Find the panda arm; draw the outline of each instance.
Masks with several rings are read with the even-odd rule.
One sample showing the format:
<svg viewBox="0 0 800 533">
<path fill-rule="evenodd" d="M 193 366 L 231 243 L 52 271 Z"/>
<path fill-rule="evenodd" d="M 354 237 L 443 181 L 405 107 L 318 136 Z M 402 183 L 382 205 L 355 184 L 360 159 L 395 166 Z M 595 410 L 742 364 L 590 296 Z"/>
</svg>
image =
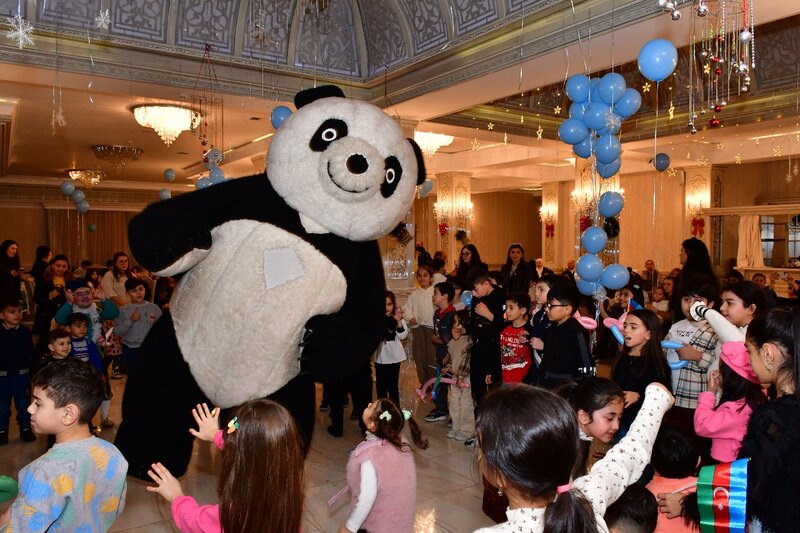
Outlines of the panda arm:
<svg viewBox="0 0 800 533">
<path fill-rule="evenodd" d="M 132 252 L 138 262 L 150 270 L 167 275 L 173 275 L 188 270 L 204 258 L 212 244 L 211 229 L 231 220 L 252 219 L 284 225 L 292 222 L 286 220 L 291 214 L 283 200 L 274 192 L 265 174 L 230 180 L 230 181 L 150 205 L 141 213 L 133 218 L 129 226 L 129 239 Z"/>
</svg>

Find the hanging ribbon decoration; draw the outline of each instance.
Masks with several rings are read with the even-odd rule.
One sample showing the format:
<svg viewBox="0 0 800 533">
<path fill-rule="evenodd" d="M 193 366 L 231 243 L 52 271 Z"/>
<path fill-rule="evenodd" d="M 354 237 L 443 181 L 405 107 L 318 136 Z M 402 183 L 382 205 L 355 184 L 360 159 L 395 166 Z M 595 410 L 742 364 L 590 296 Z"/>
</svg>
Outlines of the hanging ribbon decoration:
<svg viewBox="0 0 800 533">
<path fill-rule="evenodd" d="M 89 82 L 87 86 L 88 98 L 90 103 L 93 108 L 95 104 L 92 95 L 93 79 L 95 72 L 95 63 L 93 58 L 91 37 L 89 32 L 87 29 L 87 37 L 90 63 L 91 67 L 92 77 Z"/>
<path fill-rule="evenodd" d="M 692 228 L 691 232 L 694 237 L 703 237 L 704 233 L 704 229 L 705 223 L 704 217 L 693 216 L 691 220 L 691 224 Z"/>
<path fill-rule="evenodd" d="M 553 223 L 546 223 L 545 228 L 545 232 L 546 238 L 553 238 L 555 233 L 555 224 Z"/>
</svg>

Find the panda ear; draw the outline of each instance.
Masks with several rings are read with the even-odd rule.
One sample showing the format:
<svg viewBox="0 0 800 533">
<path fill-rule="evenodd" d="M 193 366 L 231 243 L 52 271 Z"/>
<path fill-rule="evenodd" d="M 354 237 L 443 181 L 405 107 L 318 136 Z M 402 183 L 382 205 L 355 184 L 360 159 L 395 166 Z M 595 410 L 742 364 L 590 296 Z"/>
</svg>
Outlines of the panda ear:
<svg viewBox="0 0 800 533">
<path fill-rule="evenodd" d="M 417 160 L 418 172 L 416 184 L 421 185 L 425 182 L 426 178 L 426 172 L 424 160 L 424 156 L 420 148 L 416 142 L 412 138 L 407 138 L 407 139 L 411 145 L 414 152 Z"/>
<path fill-rule="evenodd" d="M 304 90 L 296 94 L 294 101 L 296 109 L 298 109 L 319 99 L 330 97 L 339 97 L 344 98 L 345 96 L 343 92 L 339 87 L 332 85 L 325 85 Z"/>
</svg>

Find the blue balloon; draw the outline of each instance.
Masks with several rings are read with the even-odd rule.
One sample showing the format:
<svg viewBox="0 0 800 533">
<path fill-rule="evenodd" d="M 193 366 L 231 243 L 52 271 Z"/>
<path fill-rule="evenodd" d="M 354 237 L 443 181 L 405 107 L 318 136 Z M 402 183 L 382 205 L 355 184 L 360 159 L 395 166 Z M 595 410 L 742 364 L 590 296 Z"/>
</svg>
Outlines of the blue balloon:
<svg viewBox="0 0 800 533">
<path fill-rule="evenodd" d="M 668 366 L 669 366 L 671 370 L 678 370 L 683 368 L 688 364 L 688 360 L 679 360 L 677 361 L 668 361 Z"/>
<path fill-rule="evenodd" d="M 610 109 L 609 105 L 601 102 L 593 102 L 587 107 L 584 117 L 584 121 L 587 127 L 593 130 L 599 130 L 605 127 L 608 123 L 610 116 Z"/>
<path fill-rule="evenodd" d="M 615 290 L 621 289 L 627 285 L 630 277 L 630 275 L 626 267 L 620 264 L 611 264 L 606 267 L 602 273 L 601 281 L 603 285 L 610 289 Z"/>
<path fill-rule="evenodd" d="M 624 200 L 622 195 L 616 191 L 607 191 L 601 195 L 598 204 L 598 208 L 601 215 L 606 218 L 618 215 L 624 207 Z"/>
<path fill-rule="evenodd" d="M 660 172 L 662 172 L 669 168 L 671 161 L 669 155 L 665 153 L 658 153 L 655 157 L 653 163 L 655 168 Z"/>
<path fill-rule="evenodd" d="M 598 175 L 602 178 L 609 178 L 615 175 L 620 170 L 621 164 L 621 157 L 619 157 L 612 162 L 607 164 L 597 163 L 596 167 Z"/>
<path fill-rule="evenodd" d="M 587 158 L 591 157 L 593 151 L 594 137 L 593 135 L 589 135 L 582 141 L 578 143 L 573 146 L 573 151 L 576 156 L 583 158 Z"/>
<path fill-rule="evenodd" d="M 606 232 L 601 228 L 597 226 L 593 226 L 585 230 L 581 238 L 581 244 L 586 251 L 591 254 L 598 254 L 604 249 L 608 239 Z"/>
<path fill-rule="evenodd" d="M 465 305 L 467 309 L 471 308 L 472 298 L 473 300 L 473 295 L 471 291 L 463 290 L 460 296 L 460 301 Z"/>
<path fill-rule="evenodd" d="M 598 163 L 609 164 L 620 156 L 621 145 L 619 140 L 616 136 L 610 135 L 604 135 L 599 137 L 595 143 L 595 155 Z"/>
<path fill-rule="evenodd" d="M 75 190 L 74 183 L 70 180 L 63 180 L 60 185 L 60 189 L 63 194 L 68 196 L 72 194 Z"/>
<path fill-rule="evenodd" d="M 206 188 L 210 185 L 211 185 L 209 178 L 203 177 L 201 178 L 200 178 L 196 181 L 195 186 L 198 189 L 202 189 Z"/>
<path fill-rule="evenodd" d="M 89 211 L 90 205 L 89 207 L 89 203 L 84 200 L 76 203 L 76 205 L 77 211 L 82 214 L 84 214 Z"/>
<path fill-rule="evenodd" d="M 589 101 L 595 103 L 601 103 L 602 101 L 599 95 L 598 89 L 600 81 L 600 78 L 591 78 L 591 88 L 590 92 Z"/>
<path fill-rule="evenodd" d="M 278 129 L 283 124 L 285 120 L 291 116 L 292 112 L 288 107 L 280 105 L 274 108 L 271 113 L 270 118 L 273 128 Z"/>
<path fill-rule="evenodd" d="M 612 325 L 609 329 L 614 337 L 619 343 L 624 345 L 625 343 L 624 337 L 620 331 L 617 325 Z"/>
<path fill-rule="evenodd" d="M 429 194 L 433 187 L 433 182 L 430 180 L 425 180 L 421 186 L 419 191 L 419 195 L 418 195 L 420 199 L 425 198 Z"/>
<path fill-rule="evenodd" d="M 677 64 L 678 56 L 676 48 L 669 40 L 658 38 L 650 41 L 641 48 L 638 57 L 638 66 L 641 73 L 644 77 L 652 81 L 657 82 L 662 81 L 672 74 Z"/>
<path fill-rule="evenodd" d="M 642 100 L 640 93 L 635 88 L 627 88 L 624 93 L 621 99 L 615 103 L 614 108 L 616 113 L 622 117 L 627 118 L 635 114 L 641 106 Z"/>
<path fill-rule="evenodd" d="M 562 123 L 559 128 L 559 136 L 561 140 L 568 144 L 574 145 L 584 140 L 589 134 L 588 128 L 586 126 L 582 121 L 573 118 L 569 118 Z"/>
<path fill-rule="evenodd" d="M 576 271 L 582 280 L 593 282 L 599 280 L 603 274 L 603 265 L 601 260 L 594 254 L 583 254 L 578 260 L 576 264 Z"/>
<path fill-rule="evenodd" d="M 667 340 L 663 340 L 662 342 L 661 340 L 661 345 L 662 349 L 674 349 L 674 350 L 682 348 L 685 345 L 681 343 L 676 341 Z"/>
<path fill-rule="evenodd" d="M 568 97 L 574 102 L 580 103 L 584 102 L 588 99 L 590 90 L 590 81 L 588 77 L 582 74 L 577 74 L 569 78 L 566 83 L 566 92 Z"/>
<path fill-rule="evenodd" d="M 216 184 L 221 183 L 225 181 L 225 176 L 224 172 L 220 167 L 216 166 L 212 166 L 209 173 L 210 184 Z"/>
<path fill-rule="evenodd" d="M 624 95 L 627 85 L 623 76 L 616 72 L 612 72 L 603 76 L 598 86 L 598 93 L 602 101 L 610 105 L 615 103 L 621 99 Z"/>
<path fill-rule="evenodd" d="M 576 281 L 577 287 L 580 293 L 586 296 L 592 296 L 596 290 L 597 286 L 596 282 L 592 282 L 586 281 L 582 279 L 577 279 Z"/>
<path fill-rule="evenodd" d="M 97 231 L 97 227 L 96 224 L 92 223 L 87 226 L 88 231 L 93 233 Z"/>
<path fill-rule="evenodd" d="M 579 120 L 584 120 L 585 112 L 589 104 L 584 102 L 581 103 L 575 102 L 570 105 L 569 112 L 569 118 L 575 118 Z"/>
<path fill-rule="evenodd" d="M 176 177 L 176 173 L 172 168 L 168 168 L 166 169 L 165 169 L 163 174 L 165 179 L 170 182 L 174 180 Z"/>
<path fill-rule="evenodd" d="M 71 197 L 72 199 L 76 204 L 81 202 L 85 200 L 85 194 L 82 190 L 78 189 L 76 189 L 72 192 Z"/>
<path fill-rule="evenodd" d="M 610 110 L 606 124 L 607 125 L 596 132 L 600 135 L 616 135 L 620 132 L 623 118 L 617 114 L 612 110 Z"/>
<path fill-rule="evenodd" d="M 159 196 L 161 200 L 167 200 L 171 198 L 171 192 L 169 189 L 163 188 L 159 191 Z"/>
</svg>

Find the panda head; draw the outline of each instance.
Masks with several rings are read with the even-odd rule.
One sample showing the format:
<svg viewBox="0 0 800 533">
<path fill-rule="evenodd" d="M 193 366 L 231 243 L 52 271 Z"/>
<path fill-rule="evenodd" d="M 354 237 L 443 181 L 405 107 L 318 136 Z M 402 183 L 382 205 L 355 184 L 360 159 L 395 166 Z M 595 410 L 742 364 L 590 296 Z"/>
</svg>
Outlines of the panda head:
<svg viewBox="0 0 800 533">
<path fill-rule="evenodd" d="M 344 97 L 340 89 L 331 85 L 300 92 L 294 101 L 298 110 L 282 124 L 272 140 L 268 156 L 268 176 L 273 187 L 291 207 L 298 211 L 307 230 L 314 233 L 329 232 L 354 241 L 373 240 L 393 230 L 410 208 L 417 185 L 426 180 L 422 153 L 412 140 L 404 138 L 402 131 L 392 118 L 372 104 Z"/>
</svg>

